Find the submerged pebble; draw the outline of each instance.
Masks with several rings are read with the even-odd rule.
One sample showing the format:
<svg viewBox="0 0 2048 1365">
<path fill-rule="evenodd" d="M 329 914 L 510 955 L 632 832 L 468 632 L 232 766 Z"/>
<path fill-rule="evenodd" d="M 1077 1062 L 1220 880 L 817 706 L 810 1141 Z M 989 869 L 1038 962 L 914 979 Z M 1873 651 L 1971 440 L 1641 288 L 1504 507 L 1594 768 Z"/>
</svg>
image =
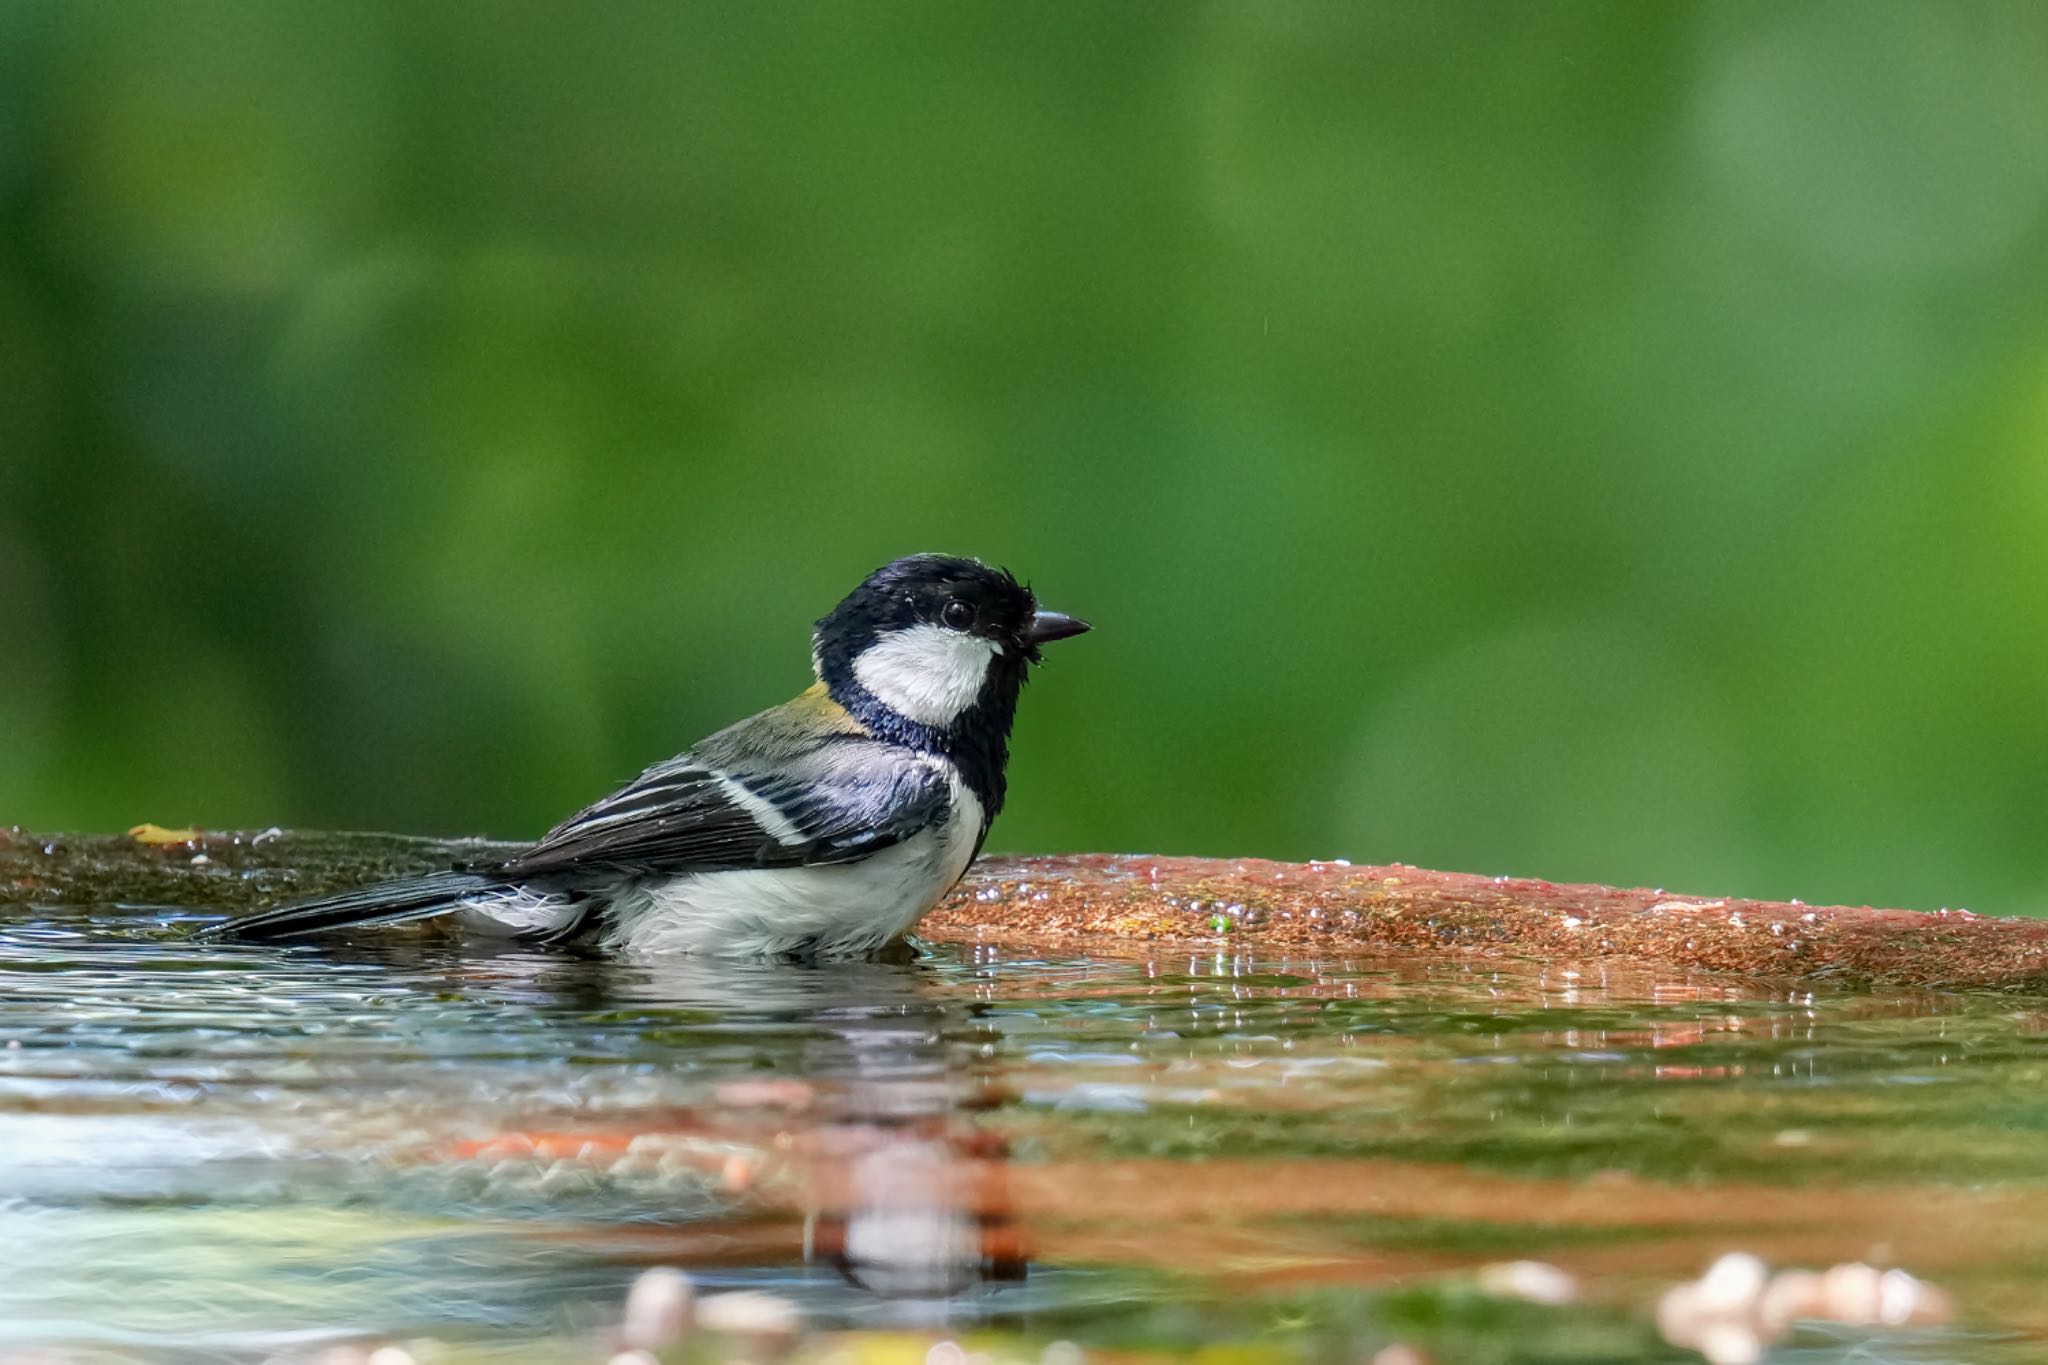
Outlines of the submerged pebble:
<svg viewBox="0 0 2048 1365">
<path fill-rule="evenodd" d="M 1927 1325 L 1947 1321 L 1953 1309 L 1946 1295 L 1901 1269 L 1881 1270 L 1862 1263 L 1842 1263 L 1819 1273 L 1794 1269 L 1772 1275 L 1762 1260 L 1748 1253 L 1730 1253 L 1717 1260 L 1699 1280 L 1675 1286 L 1661 1297 L 1656 1310 L 1657 1327 L 1671 1345 L 1698 1351 L 1713 1365 L 1753 1365 L 1799 1321 L 1820 1321 L 1855 1327 Z"/>
<path fill-rule="evenodd" d="M 1381 1349 L 1371 1359 L 1371 1365 L 1433 1365 L 1431 1358 L 1418 1348 L 1404 1344 L 1395 1344 Z"/>
<path fill-rule="evenodd" d="M 692 1325 L 695 1296 L 693 1282 L 681 1272 L 668 1267 L 656 1267 L 640 1275 L 628 1293 L 618 1338 L 631 1349 L 659 1350 L 683 1339 Z"/>
<path fill-rule="evenodd" d="M 747 1337 L 763 1343 L 794 1341 L 801 1329 L 801 1314 L 794 1302 L 777 1296 L 753 1291 L 740 1291 L 718 1295 L 700 1300 L 696 1316 L 697 1325 L 706 1330 Z"/>
<path fill-rule="evenodd" d="M 1492 1295 L 1552 1306 L 1568 1305 L 1579 1297 L 1579 1287 L 1574 1277 L 1556 1266 L 1532 1260 L 1518 1260 L 1483 1266 L 1477 1277 L 1480 1288 Z"/>
</svg>

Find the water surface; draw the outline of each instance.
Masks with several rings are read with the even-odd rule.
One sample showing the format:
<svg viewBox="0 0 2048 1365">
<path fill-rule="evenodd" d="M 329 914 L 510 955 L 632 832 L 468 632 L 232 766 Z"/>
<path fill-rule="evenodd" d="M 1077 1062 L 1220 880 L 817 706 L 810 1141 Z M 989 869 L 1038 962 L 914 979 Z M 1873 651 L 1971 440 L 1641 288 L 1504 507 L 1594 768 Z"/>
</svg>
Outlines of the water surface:
<svg viewBox="0 0 2048 1365">
<path fill-rule="evenodd" d="M 1659 1338 L 1651 1305 L 1726 1250 L 1747 1250 L 1779 1265 L 1894 1264 L 1945 1288 L 1959 1309 L 1949 1325 L 1895 1329 L 1808 1325 L 1781 1342 L 1777 1359 L 2028 1360 L 2042 1352 L 2039 1282 L 2048 1260 L 2048 1013 L 2018 998 L 1843 990 L 1555 964 L 1111 956 L 1039 958 L 939 947 L 906 964 L 634 964 L 406 941 L 372 947 L 191 947 L 171 919 L 111 907 L 91 912 L 14 909 L 0 925 L 0 1355 L 31 1350 L 113 1360 L 313 1358 L 333 1342 L 406 1340 L 492 1360 L 601 1360 L 626 1286 L 648 1264 L 680 1265 L 707 1289 L 760 1288 L 796 1301 L 811 1328 L 831 1343 L 962 1340 L 1000 1356 L 1080 1350 L 1143 1357 L 1226 1347 L 1248 1359 L 1361 1359 L 1398 1342 L 1453 1360 L 1698 1359 Z M 1580 1286 L 1573 1303 L 1541 1306 L 1504 1297 L 1482 1268 L 1519 1257 L 1563 1267 Z"/>
</svg>

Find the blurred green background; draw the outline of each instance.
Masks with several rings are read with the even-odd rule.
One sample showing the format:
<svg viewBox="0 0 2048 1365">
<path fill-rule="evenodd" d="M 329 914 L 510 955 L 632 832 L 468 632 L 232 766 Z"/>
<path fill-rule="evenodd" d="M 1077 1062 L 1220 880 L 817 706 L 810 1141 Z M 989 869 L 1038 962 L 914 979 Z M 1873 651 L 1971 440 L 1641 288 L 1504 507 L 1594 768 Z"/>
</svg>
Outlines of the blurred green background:
<svg viewBox="0 0 2048 1365">
<path fill-rule="evenodd" d="M 770 4 L 5 3 L 0 39 L 0 816 L 35 829 L 288 824 L 529 835 L 651 760 L 806 683 L 807 624 L 879 561 L 936 548 L 1003 561 L 1099 631 L 1055 652 L 1023 706 L 1011 803 L 991 846 L 1334 856 L 1781 897 L 2048 910 L 2048 12 L 2038 4 Z"/>
</svg>

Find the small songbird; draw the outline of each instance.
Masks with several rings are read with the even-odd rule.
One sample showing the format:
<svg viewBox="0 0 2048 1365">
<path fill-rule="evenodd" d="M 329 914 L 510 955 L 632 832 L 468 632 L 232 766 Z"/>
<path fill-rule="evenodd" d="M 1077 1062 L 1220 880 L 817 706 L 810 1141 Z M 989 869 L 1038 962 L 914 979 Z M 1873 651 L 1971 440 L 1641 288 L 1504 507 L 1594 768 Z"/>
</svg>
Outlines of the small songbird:
<svg viewBox="0 0 2048 1365">
<path fill-rule="evenodd" d="M 470 928 L 531 940 L 587 943 L 632 954 L 852 956 L 872 951 L 908 932 L 964 874 L 1004 802 L 1008 741 L 1019 693 L 1042 645 L 1089 630 L 1087 622 L 1039 608 L 1032 591 L 1009 573 L 966 558 L 921 553 L 877 569 L 814 627 L 812 655 L 817 684 L 792 700 L 720 731 L 557 826 L 537 843 L 501 861 L 389 882 L 259 912 L 203 931 L 213 939 L 277 940 L 454 915 Z"/>
</svg>

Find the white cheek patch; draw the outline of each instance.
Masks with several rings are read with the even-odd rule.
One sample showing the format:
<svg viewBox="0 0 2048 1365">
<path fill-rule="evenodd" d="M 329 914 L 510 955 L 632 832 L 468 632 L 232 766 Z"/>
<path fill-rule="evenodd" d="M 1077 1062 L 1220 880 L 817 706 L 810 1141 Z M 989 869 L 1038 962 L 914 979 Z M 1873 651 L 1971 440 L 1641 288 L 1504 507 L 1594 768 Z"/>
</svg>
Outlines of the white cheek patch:
<svg viewBox="0 0 2048 1365">
<path fill-rule="evenodd" d="M 917 723 L 935 727 L 949 724 L 976 701 L 997 647 L 992 641 L 933 625 L 919 625 L 881 637 L 854 661 L 854 676 L 867 691 L 897 713 Z"/>
</svg>

